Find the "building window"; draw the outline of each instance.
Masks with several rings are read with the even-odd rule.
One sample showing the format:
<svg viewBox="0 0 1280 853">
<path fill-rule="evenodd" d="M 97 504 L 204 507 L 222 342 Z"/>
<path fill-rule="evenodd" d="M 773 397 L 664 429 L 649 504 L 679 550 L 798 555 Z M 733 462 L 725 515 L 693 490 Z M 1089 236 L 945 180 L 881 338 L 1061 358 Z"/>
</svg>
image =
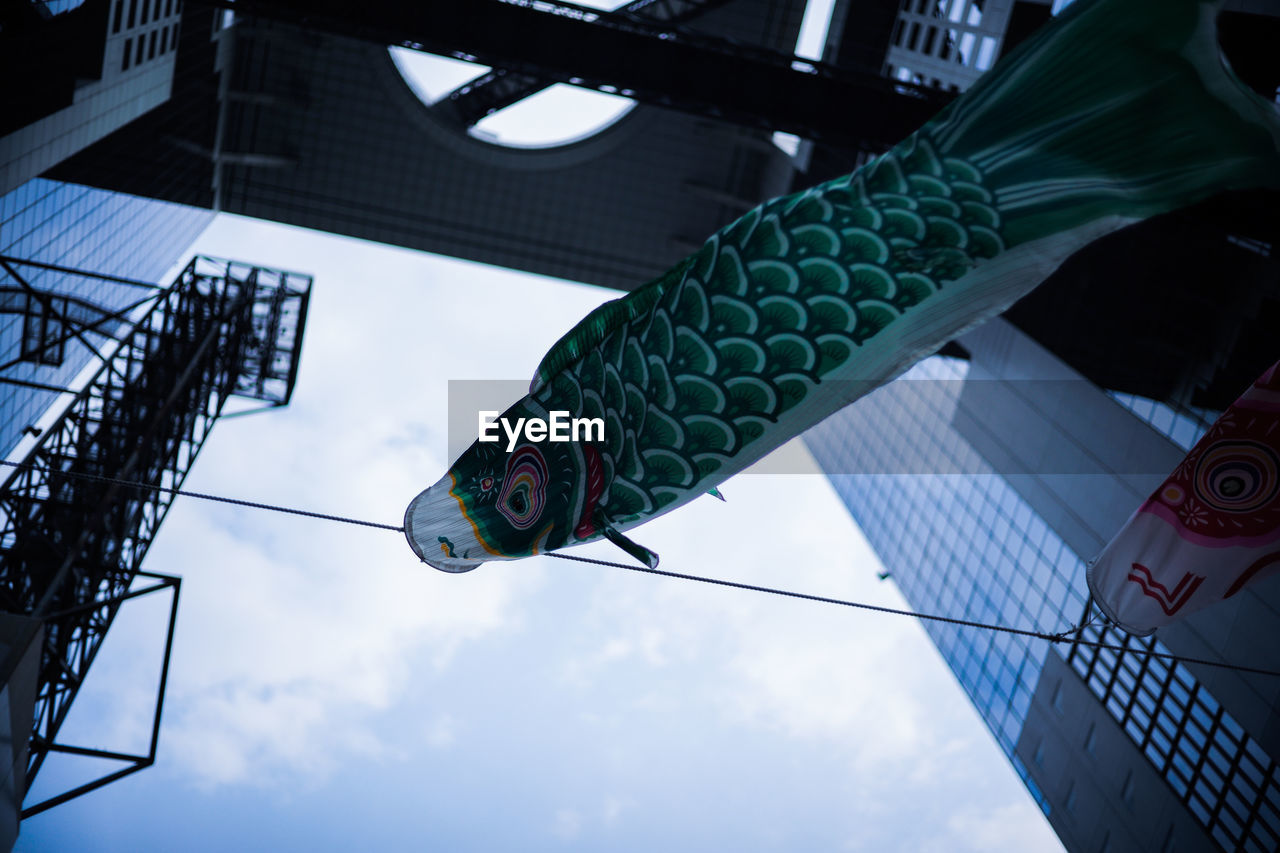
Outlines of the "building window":
<svg viewBox="0 0 1280 853">
<path fill-rule="evenodd" d="M 121 70 L 124 71 L 129 69 L 131 63 L 132 51 L 132 39 L 127 38 L 124 44 L 124 48 L 122 58 Z"/>
<path fill-rule="evenodd" d="M 1183 665 L 1145 656 L 1142 652 L 1167 652 L 1159 640 L 1121 636 L 1109 628 L 1085 630 L 1085 638 L 1116 644 L 1139 654 L 1117 655 L 1084 645 L 1074 647 L 1067 660 L 1203 828 L 1226 849 L 1275 849 L 1280 836 L 1280 767 L 1215 700 Z M 1121 799 L 1132 807 L 1135 785 L 1130 774 L 1121 791 Z"/>
<path fill-rule="evenodd" d="M 975 67 L 979 70 L 985 71 L 991 67 L 994 62 L 997 42 L 995 38 L 988 36 L 984 36 L 981 41 L 975 63 Z"/>
<path fill-rule="evenodd" d="M 156 30 L 152 30 L 149 38 L 148 59 L 153 59 L 156 54 L 158 31 Z"/>
<path fill-rule="evenodd" d="M 66 297 L 49 297 L 49 307 L 28 294 L 24 313 L 23 333 L 20 358 L 41 365 L 57 366 L 61 364 L 65 356 L 65 345 L 66 327 L 58 317 L 66 317 L 67 301 Z"/>
<path fill-rule="evenodd" d="M 145 36 L 139 36 L 137 40 L 137 47 L 134 59 L 134 64 L 140 64 L 143 60 L 145 45 Z"/>
<path fill-rule="evenodd" d="M 116 0 L 113 17 L 112 34 L 119 33 L 122 25 L 123 12 L 125 3 L 129 0 Z"/>
<path fill-rule="evenodd" d="M 128 4 L 128 10 L 126 28 L 131 28 L 135 26 L 136 6 L 137 0 L 121 0 Z"/>
<path fill-rule="evenodd" d="M 135 0 L 140 6 L 140 12 L 139 25 L 145 25 L 149 19 L 149 14 L 150 4 L 149 0 Z"/>
<path fill-rule="evenodd" d="M 162 55 L 167 52 L 169 31 L 167 27 L 160 30 L 160 42 L 159 53 Z"/>
</svg>

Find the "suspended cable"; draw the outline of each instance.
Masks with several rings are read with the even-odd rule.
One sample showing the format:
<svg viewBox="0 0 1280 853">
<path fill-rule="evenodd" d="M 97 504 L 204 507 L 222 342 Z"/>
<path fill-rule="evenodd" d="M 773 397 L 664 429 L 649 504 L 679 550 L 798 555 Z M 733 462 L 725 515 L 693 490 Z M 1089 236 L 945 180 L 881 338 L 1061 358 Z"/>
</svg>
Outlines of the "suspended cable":
<svg viewBox="0 0 1280 853">
<path fill-rule="evenodd" d="M 1226 669 L 1263 675 L 1280 676 L 1278 671 L 1128 647 L 1122 645 L 1082 639 L 1075 635 L 1085 626 L 1074 627 L 1068 631 L 1054 634 L 1038 631 L 985 623 L 933 614 L 929 614 L 773 588 L 739 582 L 649 568 L 638 564 L 627 564 L 553 552 L 549 552 L 547 556 L 679 579 L 811 601 L 916 618 L 925 621 L 933 621 L 1036 638 L 1055 644 L 1068 643 L 1169 660 L 1174 662 L 1200 664 Z"/>
<path fill-rule="evenodd" d="M 0 460 L 0 464 L 21 470 L 42 471 L 46 470 L 50 473 L 75 479 L 106 483 L 124 487 L 161 492 L 256 509 L 261 509 L 323 520 L 332 521 L 399 532 L 403 532 L 403 526 L 387 524 L 271 504 L 221 496 L 94 474 L 53 469 L 46 469 L 31 465 L 4 460 Z"/>
<path fill-rule="evenodd" d="M 771 594 L 817 602 L 869 610 L 896 615 L 909 616 L 928 621 L 935 621 L 1028 636 L 1054 642 L 1064 642 L 1067 634 L 1051 634 L 1032 630 L 992 625 L 958 618 L 928 614 L 845 600 L 702 576 L 691 575 L 657 569 L 653 569 L 637 564 L 625 564 L 554 552 L 549 552 L 547 556 L 637 571 L 655 575 Z"/>
<path fill-rule="evenodd" d="M 648 568 L 638 564 L 627 564 L 549 551 L 546 556 L 678 579 L 894 615 L 1040 639 L 1054 644 L 1069 643 L 1182 663 L 1196 664 L 1261 675 L 1280 676 L 1278 671 L 1130 647 L 1080 638 L 1078 634 L 1094 620 L 1064 632 L 1051 633 L 939 615 L 923 613 L 721 579 Z M 177 495 L 251 508 L 404 533 L 404 526 L 387 524 L 271 504 L 215 495 L 82 472 L 48 471 L 61 476 Z M 42 471 L 37 466 L 0 459 L 0 464 L 20 470 Z"/>
</svg>

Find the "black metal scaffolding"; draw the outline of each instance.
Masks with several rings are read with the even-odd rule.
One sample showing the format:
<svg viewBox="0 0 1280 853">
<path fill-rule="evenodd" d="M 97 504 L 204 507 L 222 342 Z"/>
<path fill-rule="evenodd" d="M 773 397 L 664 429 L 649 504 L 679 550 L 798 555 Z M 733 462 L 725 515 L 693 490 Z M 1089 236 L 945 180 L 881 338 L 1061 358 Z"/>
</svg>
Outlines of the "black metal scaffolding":
<svg viewBox="0 0 1280 853">
<path fill-rule="evenodd" d="M 49 753 L 58 752 L 128 761 L 130 767 L 23 810 L 26 817 L 153 763 L 179 580 L 141 571 L 141 563 L 174 498 L 166 492 L 112 481 L 139 482 L 162 488 L 179 488 L 229 398 L 248 398 L 269 407 L 286 405 L 295 384 L 311 283 L 311 277 L 196 256 L 172 284 L 136 308 L 140 315 L 100 355 L 100 366 L 0 487 L 0 610 L 36 617 L 44 624 L 44 636 L 26 774 L 27 791 Z M 58 743 L 57 734 L 121 605 L 130 598 L 164 589 L 174 590 L 149 756 L 136 756 Z M 20 275 L 21 260 L 2 259 L 10 275 L 35 294 Z M 139 575 L 160 583 L 135 588 Z M 75 322 L 64 316 L 70 335 L 75 335 Z"/>
</svg>

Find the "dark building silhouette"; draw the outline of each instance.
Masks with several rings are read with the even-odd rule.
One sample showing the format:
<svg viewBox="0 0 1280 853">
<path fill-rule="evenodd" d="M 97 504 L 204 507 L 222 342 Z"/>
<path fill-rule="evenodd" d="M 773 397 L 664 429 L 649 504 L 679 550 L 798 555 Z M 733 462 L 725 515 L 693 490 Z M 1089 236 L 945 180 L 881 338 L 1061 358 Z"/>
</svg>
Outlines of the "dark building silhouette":
<svg viewBox="0 0 1280 853">
<path fill-rule="evenodd" d="M 188 7 L 183 19 L 174 97 L 169 104 L 72 158 L 53 172 L 58 178 L 627 290 L 655 276 L 701 243 L 709 234 L 764 198 L 787 191 L 793 178 L 789 157 L 770 142 L 770 132 L 641 104 L 609 129 L 577 143 L 539 151 L 503 147 L 466 135 L 451 117 L 425 105 L 402 78 L 385 46 L 262 20 L 239 19 L 223 28 L 210 10 Z M 791 53 L 798 30 L 803 3 L 739 0 L 707 14 L 703 25 L 748 44 Z"/>
</svg>

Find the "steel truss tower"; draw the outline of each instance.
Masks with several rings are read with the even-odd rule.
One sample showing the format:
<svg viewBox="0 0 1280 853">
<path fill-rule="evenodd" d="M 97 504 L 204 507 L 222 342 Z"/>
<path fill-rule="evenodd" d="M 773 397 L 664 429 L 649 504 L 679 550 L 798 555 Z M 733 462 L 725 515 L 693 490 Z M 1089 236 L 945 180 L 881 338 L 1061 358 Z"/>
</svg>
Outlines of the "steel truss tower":
<svg viewBox="0 0 1280 853">
<path fill-rule="evenodd" d="M 26 791 L 51 752 L 121 760 L 131 766 L 23 810 L 23 818 L 153 764 L 178 592 L 178 579 L 141 571 L 141 563 L 175 496 L 201 447 L 232 396 L 257 401 L 267 408 L 286 405 L 294 388 L 312 277 L 196 256 L 169 287 L 158 288 L 98 359 L 101 364 L 0 485 L 0 610 L 36 619 L 44 627 L 26 769 Z M 123 601 L 168 587 L 174 591 L 149 755 L 137 756 L 58 743 L 59 730 Z M 60 310 L 55 299 L 27 284 L 18 271 L 24 262 L 9 258 L 0 262 L 44 311 L 44 328 L 57 331 L 43 342 L 50 348 L 73 336 L 86 342 L 85 327 Z M 51 268 L 66 274 L 110 278 L 63 268 Z M 140 575 L 159 582 L 134 587 Z"/>
</svg>

